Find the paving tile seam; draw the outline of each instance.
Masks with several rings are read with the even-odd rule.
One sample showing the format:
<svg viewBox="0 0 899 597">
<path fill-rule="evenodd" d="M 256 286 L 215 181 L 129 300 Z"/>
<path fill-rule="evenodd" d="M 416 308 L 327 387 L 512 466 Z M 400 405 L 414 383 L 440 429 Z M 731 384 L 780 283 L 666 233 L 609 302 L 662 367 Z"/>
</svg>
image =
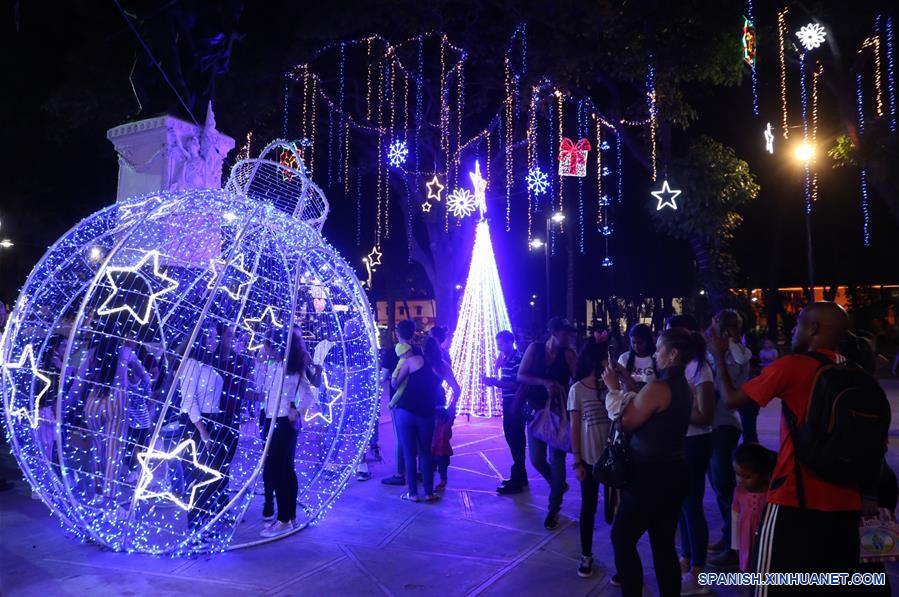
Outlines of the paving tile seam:
<svg viewBox="0 0 899 597">
<path fill-rule="evenodd" d="M 557 531 L 548 533 L 546 536 L 521 554 L 486 580 L 466 594 L 466 597 L 474 597 L 484 592 L 497 582 L 516 568 L 520 564 L 540 549 L 558 536 L 573 523 L 569 522 L 566 524 L 561 525 Z"/>
<path fill-rule="evenodd" d="M 328 544 L 337 547 L 342 544 L 352 548 L 356 548 L 371 549 L 381 547 L 387 547 L 390 549 L 418 555 L 432 556 L 442 558 L 452 558 L 462 560 L 467 560 L 485 563 L 503 564 L 507 564 L 513 561 L 511 558 L 489 557 L 425 550 L 407 548 L 397 544 L 393 544 L 389 546 L 380 546 L 376 544 L 369 543 L 349 542 L 344 541 L 340 542 L 335 541 Z M 316 541 L 309 539 L 303 539 L 299 537 L 295 540 L 312 545 L 320 545 L 325 542 L 320 540 Z"/>
<path fill-rule="evenodd" d="M 265 594 L 272 595 L 282 591 L 293 585 L 322 572 L 335 565 L 350 558 L 344 554 L 331 559 L 318 565 L 298 576 L 269 589 Z"/>
<path fill-rule="evenodd" d="M 494 464 L 487 456 L 482 450 L 479 454 L 480 456 L 488 466 L 494 473 L 497 478 L 501 481 L 503 480 L 503 476 L 501 472 L 497 468 Z"/>
<path fill-rule="evenodd" d="M 459 449 L 479 443 L 502 437 L 504 437 L 502 433 L 494 435 L 463 443 L 457 445 L 453 445 L 454 452 Z"/>
<path fill-rule="evenodd" d="M 385 537 L 378 543 L 377 547 L 385 547 L 404 531 L 409 526 L 413 523 L 415 519 L 422 515 L 425 511 L 424 509 L 420 509 L 412 514 L 395 529 Z M 426 504 L 419 503 L 418 506 L 421 507 L 426 506 Z"/>
<path fill-rule="evenodd" d="M 219 580 L 210 578 L 190 576 L 179 574 L 124 568 L 114 566 L 110 566 L 53 558 L 44 558 L 43 560 L 50 563 L 57 563 L 78 566 L 82 566 L 101 570 L 112 571 L 127 574 L 135 574 L 165 578 L 183 581 L 208 583 L 246 591 L 263 592 L 267 590 L 267 587 L 261 585 L 231 581 Z"/>
<path fill-rule="evenodd" d="M 347 545 L 341 544 L 338 546 L 346 555 L 348 559 L 352 561 L 360 571 L 371 579 L 374 584 L 380 588 L 383 593 L 389 597 L 395 597 L 394 593 L 373 574 L 366 567 L 358 558 Z"/>
</svg>

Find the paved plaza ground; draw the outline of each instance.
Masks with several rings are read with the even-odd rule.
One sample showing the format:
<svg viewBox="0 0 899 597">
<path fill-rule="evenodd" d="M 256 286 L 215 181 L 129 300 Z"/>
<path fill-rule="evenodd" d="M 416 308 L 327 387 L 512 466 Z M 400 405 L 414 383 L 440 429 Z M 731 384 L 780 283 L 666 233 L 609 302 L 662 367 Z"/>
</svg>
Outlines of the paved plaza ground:
<svg viewBox="0 0 899 597">
<path fill-rule="evenodd" d="M 417 504 L 399 500 L 401 488 L 385 486 L 379 480 L 392 471 L 393 439 L 389 420 L 383 418 L 380 429 L 385 462 L 372 464 L 373 480 L 362 482 L 353 481 L 334 509 L 318 524 L 279 541 L 208 557 L 176 559 L 114 553 L 68 539 L 42 503 L 31 499 L 30 490 L 21 481 L 14 490 L 0 494 L 0 593 L 5 596 L 110 595 L 309 595 L 589 595 L 620 595 L 620 591 L 609 583 L 613 561 L 607 525 L 597 522 L 594 551 L 599 565 L 592 579 L 581 579 L 575 574 L 580 553 L 577 525 L 580 493 L 569 467 L 571 491 L 565 495 L 561 528 L 551 533 L 542 528 L 549 487 L 530 469 L 530 491 L 514 497 L 497 497 L 494 489 L 511 464 L 499 421 L 458 418 L 454 432 L 455 455 L 451 463 L 449 486 L 442 500 L 434 504 Z M 886 385 L 894 411 L 889 461 L 899 471 L 899 381 L 887 380 Z M 761 440 L 776 449 L 779 405 L 763 410 L 759 423 Z M 709 489 L 705 500 L 712 541 L 717 540 L 721 521 Z M 646 595 L 657 594 L 646 538 L 640 546 L 646 572 Z M 0 458 L 0 470 L 6 478 L 18 478 L 14 462 L 5 451 Z M 247 529 L 260 524 L 261 500 L 257 498 L 246 517 Z M 899 567 L 888 567 L 894 588 L 899 586 Z M 719 595 L 740 595 L 736 589 L 718 590 Z"/>
</svg>

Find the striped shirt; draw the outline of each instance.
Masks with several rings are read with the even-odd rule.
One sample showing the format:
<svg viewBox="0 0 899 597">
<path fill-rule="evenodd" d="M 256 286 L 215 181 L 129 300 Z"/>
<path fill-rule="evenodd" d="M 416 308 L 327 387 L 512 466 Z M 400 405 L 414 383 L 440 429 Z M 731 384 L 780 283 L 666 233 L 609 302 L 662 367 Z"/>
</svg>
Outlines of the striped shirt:
<svg viewBox="0 0 899 597">
<path fill-rule="evenodd" d="M 507 382 L 516 382 L 520 365 L 522 360 L 522 354 L 516 349 L 510 354 L 505 356 L 500 367 L 500 381 Z M 502 387 L 502 399 L 505 401 L 513 399 L 516 393 L 516 387 Z"/>
</svg>

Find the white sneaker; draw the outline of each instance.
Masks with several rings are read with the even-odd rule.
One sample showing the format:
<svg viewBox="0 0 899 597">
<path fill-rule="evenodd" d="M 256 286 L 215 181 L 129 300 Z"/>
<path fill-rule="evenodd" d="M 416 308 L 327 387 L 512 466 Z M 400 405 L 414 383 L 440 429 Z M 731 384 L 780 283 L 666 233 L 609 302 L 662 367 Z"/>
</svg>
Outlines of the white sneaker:
<svg viewBox="0 0 899 597">
<path fill-rule="evenodd" d="M 683 576 L 682 581 L 681 596 L 698 595 L 703 595 L 712 593 L 712 587 L 708 585 L 702 585 L 698 583 L 698 578 L 691 573 L 688 573 Z"/>
<path fill-rule="evenodd" d="M 295 529 L 295 522 L 291 521 L 287 522 L 277 521 L 269 527 L 265 529 L 260 533 L 262 537 L 271 538 L 281 536 Z"/>
</svg>

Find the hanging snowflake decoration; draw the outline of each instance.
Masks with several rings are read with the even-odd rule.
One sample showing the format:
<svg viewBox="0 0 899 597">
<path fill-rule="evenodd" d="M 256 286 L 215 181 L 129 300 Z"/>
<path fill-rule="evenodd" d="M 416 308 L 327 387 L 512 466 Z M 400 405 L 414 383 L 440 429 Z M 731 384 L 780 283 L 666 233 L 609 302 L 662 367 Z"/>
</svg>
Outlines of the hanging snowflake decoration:
<svg viewBox="0 0 899 597">
<path fill-rule="evenodd" d="M 601 265 L 604 267 L 611 267 L 613 266 L 613 262 L 611 258 L 606 256 L 603 260 Z"/>
<path fill-rule="evenodd" d="M 607 166 L 603 166 L 601 170 L 602 177 L 603 176 L 607 176 L 611 175 L 611 170 Z"/>
<path fill-rule="evenodd" d="M 547 173 L 546 175 L 539 166 L 535 166 L 530 169 L 526 179 L 528 190 L 537 195 L 545 194 L 549 186 Z"/>
<path fill-rule="evenodd" d="M 611 148 L 610 144 L 606 141 L 602 141 L 600 145 L 600 149 L 603 151 L 607 151 Z"/>
<path fill-rule="evenodd" d="M 810 23 L 799 29 L 796 34 L 800 42 L 806 50 L 812 50 L 818 48 L 825 41 L 826 31 L 820 24 L 814 23 Z"/>
<path fill-rule="evenodd" d="M 600 231 L 603 236 L 608 236 L 612 235 L 613 231 L 613 229 L 610 225 L 606 224 L 600 228 Z"/>
<path fill-rule="evenodd" d="M 388 160 L 391 166 L 398 167 L 404 164 L 408 155 L 408 148 L 405 141 L 397 140 L 391 144 L 388 150 Z"/>
<path fill-rule="evenodd" d="M 459 218 L 466 217 L 474 213 L 476 206 L 475 196 L 469 190 L 462 188 L 457 188 L 448 196 L 446 204 L 448 209 L 454 216 Z"/>
</svg>

